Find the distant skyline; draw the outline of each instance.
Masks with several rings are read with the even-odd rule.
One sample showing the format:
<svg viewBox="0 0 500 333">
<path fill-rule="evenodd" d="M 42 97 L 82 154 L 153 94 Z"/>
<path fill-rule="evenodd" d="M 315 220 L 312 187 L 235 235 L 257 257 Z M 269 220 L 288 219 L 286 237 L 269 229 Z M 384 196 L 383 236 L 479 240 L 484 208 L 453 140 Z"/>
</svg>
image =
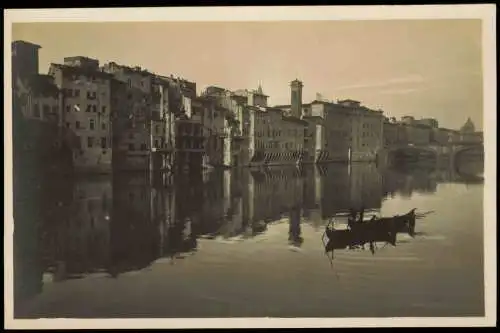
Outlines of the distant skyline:
<svg viewBox="0 0 500 333">
<path fill-rule="evenodd" d="M 64 57 L 80 55 L 98 59 L 103 64 L 111 61 L 130 66 L 139 66 L 158 74 L 179 76 L 197 83 L 198 93 L 210 84 L 233 90 L 245 88 L 255 90 L 260 82 L 272 105 L 290 103 L 289 82 L 297 78 L 304 83 L 303 102 L 307 103 L 315 99 L 318 92 L 326 99 L 333 100 L 348 98 L 358 100 L 368 107 L 383 110 L 386 116 L 400 118 L 405 115 L 437 118 L 441 127 L 460 128 L 469 116 L 479 130 L 483 129 L 483 104 L 481 20 L 464 20 L 329 21 L 221 22 L 140 22 L 118 23 L 15 23 L 12 27 L 12 39 L 29 41 L 40 45 L 40 73 L 46 73 L 51 62 L 62 63 Z"/>
</svg>

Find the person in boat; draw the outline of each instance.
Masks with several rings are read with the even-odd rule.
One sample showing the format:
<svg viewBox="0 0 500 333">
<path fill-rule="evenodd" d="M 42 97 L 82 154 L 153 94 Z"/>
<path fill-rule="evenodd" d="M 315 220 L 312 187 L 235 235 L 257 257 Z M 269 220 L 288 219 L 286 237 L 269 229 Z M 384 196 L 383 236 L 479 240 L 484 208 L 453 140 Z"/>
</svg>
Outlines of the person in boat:
<svg viewBox="0 0 500 333">
<path fill-rule="evenodd" d="M 365 210 L 363 206 L 362 206 L 359 213 L 359 218 L 358 222 L 361 223 L 365 222 L 364 221 L 364 210 Z"/>
<path fill-rule="evenodd" d="M 351 207 L 348 217 L 348 225 L 349 229 L 352 229 L 354 226 L 355 221 L 356 223 L 357 213 L 353 208 L 352 208 Z"/>
</svg>

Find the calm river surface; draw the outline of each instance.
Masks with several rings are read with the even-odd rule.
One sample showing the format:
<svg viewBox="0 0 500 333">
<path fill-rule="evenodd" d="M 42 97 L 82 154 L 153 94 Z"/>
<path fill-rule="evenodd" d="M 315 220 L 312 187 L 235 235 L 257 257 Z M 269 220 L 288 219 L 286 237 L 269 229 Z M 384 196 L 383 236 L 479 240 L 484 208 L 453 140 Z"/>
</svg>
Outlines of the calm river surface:
<svg viewBox="0 0 500 333">
<path fill-rule="evenodd" d="M 55 317 L 104 318 L 121 317 L 137 318 L 158 317 L 357 317 L 432 316 L 484 316 L 483 253 L 483 192 L 482 167 L 469 162 L 461 172 L 429 169 L 382 170 L 371 164 L 329 165 L 324 167 L 276 168 L 254 172 L 248 170 L 214 171 L 195 176 L 170 178 L 158 176 L 151 187 L 145 175 L 135 174 L 38 181 L 26 179 L 23 185 L 24 195 L 17 198 L 15 234 L 15 314 L 16 318 Z M 369 249 L 335 250 L 332 261 L 326 256 L 322 236 L 325 226 L 334 214 L 362 206 L 385 216 L 405 213 L 416 207 L 418 213 L 433 212 L 416 221 L 416 236 L 398 233 L 396 246 L 378 243 L 373 254 Z"/>
</svg>

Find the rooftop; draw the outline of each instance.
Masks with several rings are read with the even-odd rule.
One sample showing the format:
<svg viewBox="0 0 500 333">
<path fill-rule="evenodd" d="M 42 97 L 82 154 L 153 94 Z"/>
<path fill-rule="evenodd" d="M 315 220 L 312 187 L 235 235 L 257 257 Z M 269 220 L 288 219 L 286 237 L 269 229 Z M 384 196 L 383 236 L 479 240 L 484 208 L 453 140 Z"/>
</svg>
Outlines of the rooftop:
<svg viewBox="0 0 500 333">
<path fill-rule="evenodd" d="M 98 69 L 92 69 L 84 67 L 72 66 L 60 64 L 52 63 L 51 62 L 50 67 L 56 68 L 61 70 L 66 74 L 70 74 L 88 76 L 93 76 L 106 79 L 112 79 L 113 75 L 109 73 L 104 72 Z"/>
<path fill-rule="evenodd" d="M 291 108 L 291 104 L 288 104 L 284 105 L 275 105 L 272 107 L 277 108 Z M 304 103 L 303 102 L 302 107 L 306 107 L 311 106 L 311 105 L 314 101 L 310 103 Z"/>
<path fill-rule="evenodd" d="M 89 61 L 94 62 L 100 62 L 96 59 L 91 58 L 84 56 L 73 56 L 69 57 L 64 57 L 64 61 L 81 60 Z"/>
<path fill-rule="evenodd" d="M 276 112 L 283 113 L 283 110 L 279 109 L 280 108 L 270 107 L 265 107 L 266 111 L 272 112 Z"/>
<path fill-rule="evenodd" d="M 306 121 L 299 118 L 293 116 L 289 116 L 283 115 L 282 119 L 286 121 L 289 121 L 297 123 L 304 125 L 307 125 L 308 123 Z"/>
<path fill-rule="evenodd" d="M 211 86 L 206 87 L 205 90 L 206 91 L 216 91 L 223 92 L 227 91 L 227 89 L 220 87 L 211 85 Z"/>
<path fill-rule="evenodd" d="M 16 41 L 11 42 L 12 46 L 26 46 L 35 48 L 40 49 L 41 47 L 40 45 L 36 44 L 26 41 L 20 40 L 16 40 Z"/>
<path fill-rule="evenodd" d="M 246 96 L 250 93 L 252 93 L 252 94 L 264 97 L 269 97 L 269 96 L 262 93 L 262 89 L 261 88 L 259 92 L 259 89 L 250 90 L 246 89 L 238 89 L 232 92 L 232 94 L 236 96 Z"/>
<path fill-rule="evenodd" d="M 53 76 L 42 74 L 36 74 L 29 77 L 26 82 L 28 88 L 37 95 L 48 96 L 57 96 L 59 92 L 59 88 L 55 85 Z"/>
<path fill-rule="evenodd" d="M 124 71 L 130 73 L 135 73 L 140 74 L 144 76 L 149 76 L 154 75 L 154 74 L 138 66 L 133 67 L 125 65 L 122 65 L 115 62 L 110 62 L 104 65 L 105 69 L 106 67 L 112 69 L 113 67 Z"/>
<path fill-rule="evenodd" d="M 252 90 L 251 93 L 254 93 L 252 94 L 264 97 L 269 97 L 269 96 L 263 93 L 258 91 L 259 90 Z"/>
<path fill-rule="evenodd" d="M 354 100 L 350 99 L 345 99 L 343 100 L 338 100 L 337 102 L 338 104 L 347 105 L 351 105 L 360 106 L 361 102 L 359 101 Z"/>
</svg>

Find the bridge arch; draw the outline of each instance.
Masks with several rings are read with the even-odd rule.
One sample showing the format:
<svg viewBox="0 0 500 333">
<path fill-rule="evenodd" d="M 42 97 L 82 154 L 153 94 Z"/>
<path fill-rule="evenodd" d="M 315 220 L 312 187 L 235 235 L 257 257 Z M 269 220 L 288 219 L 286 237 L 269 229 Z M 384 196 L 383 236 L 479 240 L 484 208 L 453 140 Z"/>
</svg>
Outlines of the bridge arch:
<svg viewBox="0 0 500 333">
<path fill-rule="evenodd" d="M 483 145 L 468 145 L 466 146 L 462 146 L 458 147 L 453 151 L 453 155 L 455 158 L 465 152 L 475 150 L 484 154 L 484 149 Z"/>
<path fill-rule="evenodd" d="M 458 163 L 460 159 L 460 158 L 463 154 L 464 153 L 472 151 L 476 151 L 480 152 L 483 156 L 484 159 L 484 146 L 482 145 L 476 144 L 478 145 L 467 145 L 458 147 L 454 149 L 450 157 L 454 167 L 456 171 L 458 168 Z"/>
</svg>

